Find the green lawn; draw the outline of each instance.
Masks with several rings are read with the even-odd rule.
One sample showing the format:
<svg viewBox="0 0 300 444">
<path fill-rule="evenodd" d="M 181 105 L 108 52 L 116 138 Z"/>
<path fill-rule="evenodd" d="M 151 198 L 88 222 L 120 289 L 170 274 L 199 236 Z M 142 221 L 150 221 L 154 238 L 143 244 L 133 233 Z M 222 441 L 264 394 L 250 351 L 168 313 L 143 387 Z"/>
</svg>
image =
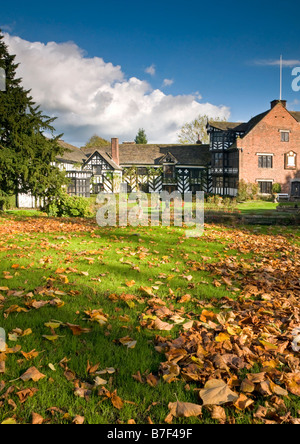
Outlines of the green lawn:
<svg viewBox="0 0 300 444">
<path fill-rule="evenodd" d="M 237 207 L 239 211 L 243 214 L 267 214 L 271 212 L 275 214 L 278 203 L 271 202 L 265 201 L 251 201 L 247 202 L 239 203 Z"/>
<path fill-rule="evenodd" d="M 9 352 L 0 354 L 0 363 L 5 361 L 5 371 L 0 372 L 0 423 L 7 420 L 19 423 L 31 423 L 34 413 L 40 415 L 45 423 L 70 423 L 81 415 L 86 423 L 126 423 L 133 420 L 137 423 L 163 423 L 169 412 L 168 403 L 177 401 L 199 403 L 198 391 L 204 385 L 199 381 L 189 381 L 178 376 L 169 383 L 162 377 L 161 366 L 167 357 L 156 348 L 158 339 L 173 341 L 185 331 L 183 325 L 192 320 L 198 323 L 202 312 L 218 313 L 228 309 L 225 301 L 237 301 L 243 289 L 243 271 L 231 276 L 230 283 L 221 280 L 222 273 L 217 266 L 228 259 L 242 270 L 246 261 L 262 261 L 268 255 L 279 260 L 281 251 L 267 252 L 267 245 L 257 248 L 240 249 L 239 238 L 250 236 L 251 242 L 259 236 L 285 236 L 287 244 L 298 245 L 299 239 L 294 230 L 288 228 L 264 227 L 232 229 L 220 226 L 206 226 L 202 239 L 186 238 L 184 229 L 169 227 L 123 228 L 98 228 L 92 221 L 60 220 L 9 214 L 0 218 L 0 310 L 0 326 L 5 330 Z M 240 412 L 230 406 L 226 411 L 228 416 L 238 422 L 251 423 L 257 407 Z M 162 315 L 161 320 L 173 325 L 172 330 L 159 329 L 154 323 L 162 307 L 183 319 L 179 324 Z M 174 418 L 173 423 L 205 423 L 216 422 L 209 409 L 203 409 L 202 417 Z M 19 379 L 32 366 L 46 377 L 37 381 Z M 294 402 L 293 412 L 300 406 L 289 398 L 289 402 Z"/>
</svg>

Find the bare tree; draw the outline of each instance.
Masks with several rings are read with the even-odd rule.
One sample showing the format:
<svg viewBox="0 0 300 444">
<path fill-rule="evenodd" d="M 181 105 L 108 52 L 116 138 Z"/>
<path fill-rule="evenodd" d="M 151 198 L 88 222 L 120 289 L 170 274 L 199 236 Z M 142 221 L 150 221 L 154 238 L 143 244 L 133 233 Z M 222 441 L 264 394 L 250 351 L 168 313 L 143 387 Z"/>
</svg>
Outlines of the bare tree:
<svg viewBox="0 0 300 444">
<path fill-rule="evenodd" d="M 195 144 L 199 140 L 204 144 L 209 143 L 209 137 L 207 133 L 206 127 L 208 120 L 221 121 L 226 121 L 226 119 L 222 119 L 217 117 L 216 118 L 212 118 L 207 115 L 200 115 L 192 121 L 184 124 L 178 134 L 178 139 L 179 143 L 186 144 Z"/>
</svg>

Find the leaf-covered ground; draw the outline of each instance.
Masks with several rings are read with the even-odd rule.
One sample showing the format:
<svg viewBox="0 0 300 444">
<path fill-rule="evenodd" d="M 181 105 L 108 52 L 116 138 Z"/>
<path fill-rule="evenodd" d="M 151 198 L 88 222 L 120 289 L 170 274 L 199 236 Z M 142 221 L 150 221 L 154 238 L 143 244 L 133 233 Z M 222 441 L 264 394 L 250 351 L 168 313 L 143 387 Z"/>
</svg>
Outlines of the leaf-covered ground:
<svg viewBox="0 0 300 444">
<path fill-rule="evenodd" d="M 186 238 L 183 228 L 113 228 L 101 229 L 91 220 L 71 220 L 6 216 L 0 219 L 0 326 L 6 335 L 6 345 L 0 340 L 0 423 L 162 423 L 298 423 L 300 416 L 300 374 L 299 370 L 300 330 L 300 261 L 299 232 L 298 228 L 228 227 L 208 225 L 200 239 Z"/>
</svg>

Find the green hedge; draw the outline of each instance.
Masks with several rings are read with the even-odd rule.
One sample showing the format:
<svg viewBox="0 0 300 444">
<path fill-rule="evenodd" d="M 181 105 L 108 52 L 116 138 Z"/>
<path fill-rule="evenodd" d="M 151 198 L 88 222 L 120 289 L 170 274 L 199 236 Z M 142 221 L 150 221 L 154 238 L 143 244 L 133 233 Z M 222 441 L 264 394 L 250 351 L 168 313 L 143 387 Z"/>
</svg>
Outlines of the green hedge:
<svg viewBox="0 0 300 444">
<path fill-rule="evenodd" d="M 69 196 L 66 192 L 62 192 L 53 199 L 46 205 L 44 209 L 48 216 L 55 217 L 88 217 L 92 216 L 91 205 L 90 199 L 78 196 Z"/>
</svg>

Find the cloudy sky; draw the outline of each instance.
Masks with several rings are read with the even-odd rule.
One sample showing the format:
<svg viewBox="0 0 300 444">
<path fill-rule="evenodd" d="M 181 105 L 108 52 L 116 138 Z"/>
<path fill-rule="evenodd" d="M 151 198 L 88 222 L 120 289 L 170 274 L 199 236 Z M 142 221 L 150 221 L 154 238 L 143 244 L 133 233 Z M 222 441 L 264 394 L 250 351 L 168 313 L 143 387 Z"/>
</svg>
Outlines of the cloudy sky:
<svg viewBox="0 0 300 444">
<path fill-rule="evenodd" d="M 143 5 L 136 0 L 88 1 L 78 6 L 72 2 L 60 2 L 54 0 L 48 5 L 33 1 L 23 2 L 16 0 L 13 8 L 8 4 L 1 6 L 0 25 L 10 52 L 16 55 L 19 66 L 18 75 L 23 78 L 25 88 L 31 89 L 34 99 L 48 115 L 57 117 L 55 124 L 58 133 L 63 133 L 67 142 L 81 146 L 95 133 L 105 138 L 119 137 L 121 141 L 133 140 L 139 128 L 144 128 L 150 142 L 175 143 L 180 126 L 201 114 L 223 117 L 236 121 L 246 120 L 270 107 L 268 103 L 279 95 L 279 56 L 283 53 L 283 94 L 291 109 L 300 109 L 300 93 L 292 90 L 292 69 L 300 64 L 299 32 L 298 20 L 300 7 L 288 0 L 281 6 L 270 8 L 267 1 L 235 2 L 223 2 L 216 0 L 212 10 L 209 3 L 200 1 L 156 0 Z"/>
</svg>

